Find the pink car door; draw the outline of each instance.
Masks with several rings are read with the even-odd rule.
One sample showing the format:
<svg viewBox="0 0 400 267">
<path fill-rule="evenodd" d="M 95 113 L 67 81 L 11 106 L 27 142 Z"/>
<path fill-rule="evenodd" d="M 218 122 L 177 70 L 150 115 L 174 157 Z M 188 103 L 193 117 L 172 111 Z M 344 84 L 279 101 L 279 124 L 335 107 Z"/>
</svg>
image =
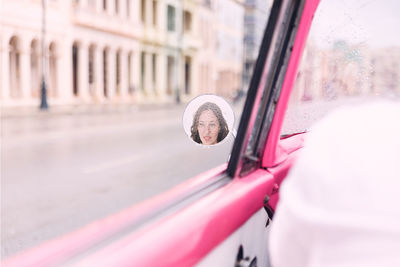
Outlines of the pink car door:
<svg viewBox="0 0 400 267">
<path fill-rule="evenodd" d="M 280 130 L 298 65 L 313 16 L 319 0 L 283 0 L 274 2 L 261 46 L 259 55 L 249 89 L 234 145 L 229 162 L 194 178 L 161 195 L 102 220 L 93 223 L 78 231 L 18 255 L 3 262 L 3 266 L 52 266 L 57 265 L 88 266 L 268 266 L 268 241 L 269 227 L 279 195 L 279 186 L 290 168 L 298 150 L 302 145 L 303 134 L 297 134 L 280 140 Z"/>
</svg>

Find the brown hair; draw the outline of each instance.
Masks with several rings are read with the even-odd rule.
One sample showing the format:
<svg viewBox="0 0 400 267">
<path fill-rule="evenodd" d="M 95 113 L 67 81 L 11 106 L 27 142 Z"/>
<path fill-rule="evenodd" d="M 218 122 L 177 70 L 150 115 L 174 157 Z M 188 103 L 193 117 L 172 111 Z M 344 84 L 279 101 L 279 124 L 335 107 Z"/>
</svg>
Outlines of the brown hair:
<svg viewBox="0 0 400 267">
<path fill-rule="evenodd" d="M 200 144 L 202 144 L 198 131 L 198 128 L 199 118 L 202 112 L 208 110 L 212 111 L 217 118 L 220 126 L 220 129 L 218 134 L 217 141 L 218 142 L 222 141 L 228 134 L 229 132 L 228 126 L 222 114 L 222 112 L 220 108 L 215 103 L 207 102 L 206 102 L 199 107 L 195 114 L 193 119 L 193 123 L 191 127 L 191 138 L 196 142 Z"/>
</svg>

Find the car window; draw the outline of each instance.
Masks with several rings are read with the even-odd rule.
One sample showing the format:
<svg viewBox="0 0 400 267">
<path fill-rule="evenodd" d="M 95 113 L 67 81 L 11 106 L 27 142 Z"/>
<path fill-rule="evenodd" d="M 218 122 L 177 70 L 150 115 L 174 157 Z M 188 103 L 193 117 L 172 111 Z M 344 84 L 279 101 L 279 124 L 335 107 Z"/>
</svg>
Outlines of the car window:
<svg viewBox="0 0 400 267">
<path fill-rule="evenodd" d="M 259 167 L 261 157 L 263 153 L 263 149 L 275 111 L 277 101 L 282 85 L 285 76 L 297 30 L 302 12 L 304 1 L 283 1 L 274 3 L 264 36 L 257 64 L 257 69 L 252 78 L 243 115 L 241 119 L 238 135 L 239 136 L 234 145 L 231 159 L 228 166 L 228 174 L 233 177 L 245 175 Z"/>
<path fill-rule="evenodd" d="M 398 1 L 362 1 L 326 0 L 321 2 L 316 12 L 299 68 L 281 133 L 285 135 L 307 131 L 314 122 L 320 119 L 333 109 L 345 105 L 354 105 L 384 98 L 399 101 L 400 97 L 400 37 L 395 33 L 400 22 L 399 16 L 395 10 L 400 10 L 400 5 Z"/>
<path fill-rule="evenodd" d="M 273 1 L 239 1 L 233 0 L 199 1 L 198 5 L 191 1 L 114 1 L 81 1 L 8 1 L 2 1 L 0 12 L 1 58 L 1 88 L 0 98 L 2 102 L 1 163 L 1 257 L 8 257 L 20 251 L 59 236 L 157 195 L 203 172 L 228 162 L 235 138 L 236 132 L 265 27 Z M 235 119 L 233 129 L 218 145 L 202 146 L 193 142 L 182 124 L 185 109 L 193 99 L 204 94 L 220 96 L 232 107 Z M 38 109 L 42 99 L 42 77 L 45 76 L 48 110 L 43 112 Z"/>
</svg>

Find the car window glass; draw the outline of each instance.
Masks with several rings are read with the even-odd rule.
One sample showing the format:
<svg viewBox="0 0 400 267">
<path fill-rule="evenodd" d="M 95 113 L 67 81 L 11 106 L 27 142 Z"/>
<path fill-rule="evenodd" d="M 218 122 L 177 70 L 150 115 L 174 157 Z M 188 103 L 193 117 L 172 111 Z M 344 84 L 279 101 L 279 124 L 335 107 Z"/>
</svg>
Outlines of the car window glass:
<svg viewBox="0 0 400 267">
<path fill-rule="evenodd" d="M 327 114 L 330 110 L 343 105 L 354 105 L 382 98 L 388 98 L 399 102 L 400 92 L 400 36 L 396 34 L 400 19 L 396 10 L 400 10 L 400 1 L 384 1 L 326 0 L 321 2 L 315 15 L 291 96 L 282 131 L 282 135 L 306 131 L 313 123 Z"/>
</svg>

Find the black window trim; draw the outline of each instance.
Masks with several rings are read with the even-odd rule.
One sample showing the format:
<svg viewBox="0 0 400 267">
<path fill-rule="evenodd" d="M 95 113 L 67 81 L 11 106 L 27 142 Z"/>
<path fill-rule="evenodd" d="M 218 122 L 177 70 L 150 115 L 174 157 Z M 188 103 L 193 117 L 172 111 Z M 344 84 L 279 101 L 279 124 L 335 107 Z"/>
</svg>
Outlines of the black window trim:
<svg viewBox="0 0 400 267">
<path fill-rule="evenodd" d="M 228 164 L 227 173 L 231 178 L 243 176 L 260 167 L 260 161 L 264 152 L 264 148 L 272 121 L 289 60 L 304 5 L 305 0 L 276 0 L 273 4 L 267 26 L 264 35 L 250 84 L 241 119 L 239 124 L 237 136 L 234 143 L 229 163 Z M 255 141 L 251 151 L 247 151 L 250 136 L 254 130 Z M 264 73 L 266 73 L 266 80 L 265 85 L 262 89 L 260 84 L 263 78 Z M 258 115 L 260 120 L 255 122 Z"/>
</svg>

